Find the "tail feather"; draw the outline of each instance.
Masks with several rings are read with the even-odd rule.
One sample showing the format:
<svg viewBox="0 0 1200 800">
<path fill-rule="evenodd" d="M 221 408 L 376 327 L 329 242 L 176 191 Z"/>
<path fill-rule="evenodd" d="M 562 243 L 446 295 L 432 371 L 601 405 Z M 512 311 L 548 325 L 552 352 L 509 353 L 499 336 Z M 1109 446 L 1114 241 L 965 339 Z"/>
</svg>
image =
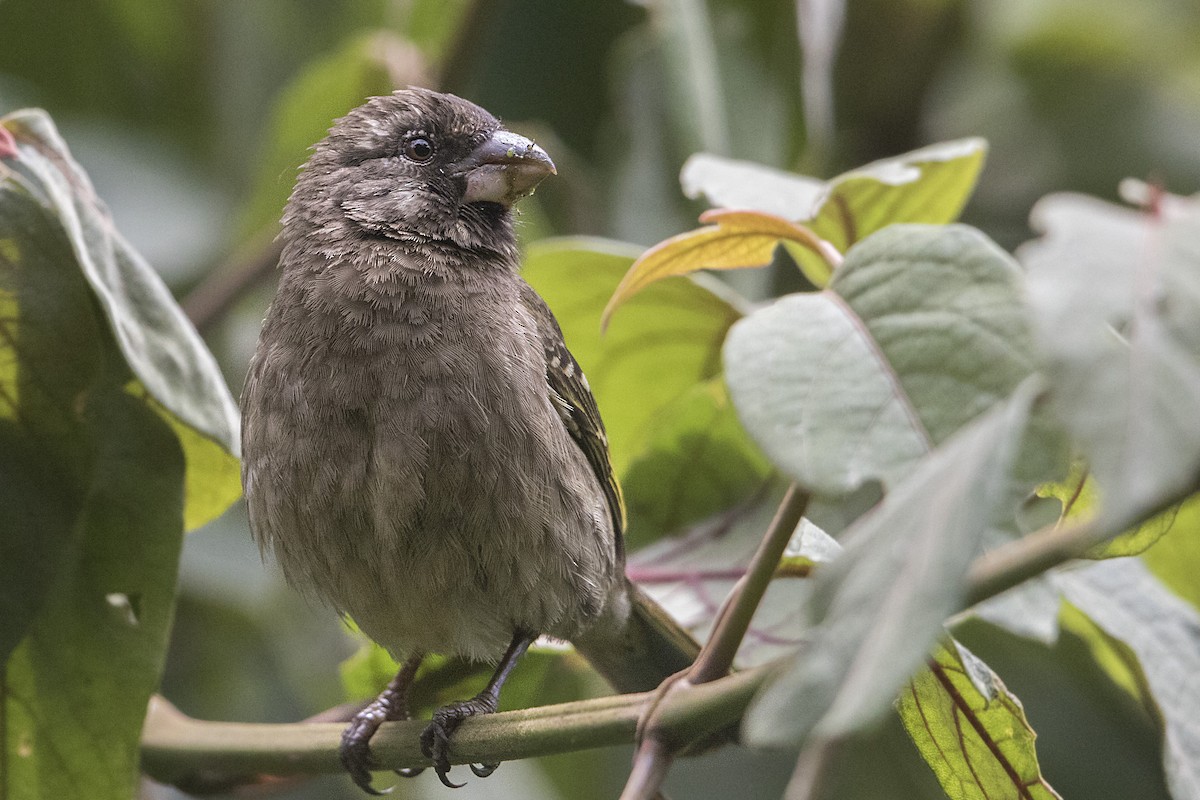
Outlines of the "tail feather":
<svg viewBox="0 0 1200 800">
<path fill-rule="evenodd" d="M 626 579 L 624 593 L 617 593 L 606 615 L 585 634 L 574 641 L 576 647 L 592 665 L 619 693 L 652 691 L 665 679 L 691 665 L 700 649 L 698 643 L 656 602 Z"/>
</svg>

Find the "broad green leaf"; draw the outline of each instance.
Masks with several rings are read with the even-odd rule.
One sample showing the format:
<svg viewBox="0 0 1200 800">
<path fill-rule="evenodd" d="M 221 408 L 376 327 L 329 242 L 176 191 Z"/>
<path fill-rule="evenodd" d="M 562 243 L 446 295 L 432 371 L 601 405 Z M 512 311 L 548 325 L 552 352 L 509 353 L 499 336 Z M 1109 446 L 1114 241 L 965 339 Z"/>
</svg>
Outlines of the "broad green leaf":
<svg viewBox="0 0 1200 800">
<path fill-rule="evenodd" d="M 12 204 L 38 202 L 56 216 L 71 250 L 71 266 L 60 263 L 58 269 L 71 268 L 82 272 L 126 363 L 139 384 L 156 400 L 156 407 L 179 429 L 189 431 L 181 437 L 187 460 L 189 493 L 185 512 L 187 525 L 193 529 L 218 515 L 241 494 L 237 458 L 238 448 L 238 412 L 215 360 L 153 269 L 148 266 L 114 227 L 102 202 L 93 193 L 87 177 L 74 161 L 46 113 L 34 110 L 14 113 L 0 121 L 14 136 L 20 148 L 19 157 L 3 163 L 16 171 L 4 181 L 19 188 L 2 211 L 8 214 Z M 22 269 L 21 249 L 42 246 L 14 233 L 7 248 L 17 252 L 6 254 L 16 269 Z M 103 369 L 98 359 L 87 368 L 94 371 Z M 17 309 L 18 320 L 26 316 L 25 309 Z"/>
<path fill-rule="evenodd" d="M 649 285 L 666 277 L 685 275 L 703 269 L 721 270 L 763 266 L 771 262 L 777 245 L 784 241 L 819 251 L 822 245 L 808 230 L 784 219 L 759 212 L 713 210 L 701 215 L 701 222 L 713 222 L 713 225 L 670 238 L 643 253 L 631 267 L 616 289 L 604 310 L 601 323 L 605 328 L 618 308 Z M 834 252 L 828 257 L 839 262 L 841 258 Z"/>
<path fill-rule="evenodd" d="M 717 378 L 695 386 L 659 412 L 652 436 L 644 450 L 631 464 L 624 477 L 625 498 L 628 514 L 627 547 L 634 549 L 745 501 L 762 488 L 771 470 L 758 448 L 748 437 L 737 418 L 724 386 Z"/>
<path fill-rule="evenodd" d="M 423 67 L 419 51 L 394 34 L 386 32 L 372 32 L 352 39 L 337 51 L 309 65 L 282 93 L 272 113 L 268 127 L 269 137 L 259 161 L 260 166 L 254 189 L 243 218 L 243 234 L 249 236 L 277 223 L 293 186 L 297 169 L 305 162 L 312 144 L 323 138 L 334 120 L 343 116 L 371 96 L 386 94 L 408 83 L 419 83 Z M 429 16 L 426 8 L 412 10 L 413 15 Z"/>
<path fill-rule="evenodd" d="M 682 279 L 659 283 L 629 302 L 606 334 L 600 332 L 601 309 L 639 252 L 634 247 L 601 240 L 563 239 L 541 242 L 529 249 L 522 274 L 548 302 L 563 330 L 566 342 L 586 374 L 607 428 L 613 462 L 618 474 L 622 475 L 655 435 L 660 412 L 697 384 L 715 377 L 720 371 L 720 346 L 730 325 L 743 314 L 736 301 L 716 283 Z"/>
<path fill-rule="evenodd" d="M 695 155 L 685 164 L 681 177 L 684 193 L 693 198 L 704 196 L 712 205 L 723 208 L 761 211 L 800 223 L 841 252 L 888 225 L 900 223 L 946 224 L 957 219 L 973 190 L 984 161 L 987 143 L 975 138 L 945 142 L 866 165 L 825 182 L 748 163 L 706 154 Z M 817 254 L 796 249 L 789 250 L 810 279 L 826 269 Z"/>
<path fill-rule="evenodd" d="M 1146 713 L 1148 718 L 1161 722 L 1156 704 L 1136 654 L 1124 642 L 1110 635 L 1081 610 L 1060 598 L 1060 607 L 1057 620 L 1061 632 L 1072 635 L 1086 647 L 1091 658 L 1113 684 L 1129 695 L 1132 700 Z"/>
<path fill-rule="evenodd" d="M 1194 495 L 1178 507 L 1171 530 L 1140 557 L 1160 580 L 1177 594 L 1192 603 L 1195 608 L 1200 609 L 1200 582 L 1195 577 L 1200 574 L 1200 495 Z"/>
<path fill-rule="evenodd" d="M 726 379 L 743 424 L 775 464 L 816 494 L 841 495 L 873 479 L 891 485 L 910 473 L 915 462 L 969 421 L 1008 395 L 1032 369 L 1032 350 L 1015 262 L 981 234 L 967 227 L 894 226 L 853 247 L 829 287 L 820 293 L 788 295 L 734 325 L 725 344 Z"/>
<path fill-rule="evenodd" d="M 902 692 L 896 706 L 908 732 L 951 800 L 1052 800 L 1060 797 L 1041 776 L 1034 744 L 1035 735 L 1025 717 L 1021 703 L 987 665 L 958 642 L 950 638 L 940 643 L 930 660 Z"/>
<path fill-rule="evenodd" d="M 1163 724 L 1163 757 L 1168 786 L 1176 800 L 1200 799 L 1200 693 L 1195 690 L 1195 676 L 1200 674 L 1200 612 L 1165 588 L 1138 559 L 1113 559 L 1056 575 L 1055 579 L 1065 598 L 1111 637 L 1134 653 Z"/>
<path fill-rule="evenodd" d="M 1113 528 L 1183 496 L 1194 486 L 1200 467 L 1200 426 L 1196 426 L 1195 398 L 1200 396 L 1200 237 L 1200 201 L 1168 203 L 1157 216 L 1074 195 L 1054 195 L 1041 200 L 1032 213 L 1032 224 L 1045 236 L 1023 247 L 1019 255 L 1029 270 L 1030 298 L 1038 341 L 1046 357 L 1051 386 L 1051 406 L 1081 445 L 1101 491 L 1103 519 Z"/>
<path fill-rule="evenodd" d="M 76 408 L 98 379 L 105 359 L 105 331 L 92 309 L 89 288 L 79 273 L 62 267 L 74 263 L 74 255 L 61 225 L 20 183 L 11 178 L 0 182 L 0 524 L 0 661 L 6 658 L 23 636 L 53 589 L 57 575 L 77 557 L 79 534 L 75 524 L 82 507 L 91 455 L 86 431 Z M 8 162 L 0 162 L 0 176 Z"/>
<path fill-rule="evenodd" d="M 144 403 L 111 385 L 95 387 L 83 400 L 80 415 L 95 448 L 81 512 L 76 520 L 77 554 L 59 569 L 37 618 L 0 673 L 6 723 L 3 738 L 5 774 L 0 774 L 0 793 L 15 798 L 89 797 L 98 800 L 125 800 L 135 793 L 139 736 L 147 702 L 159 679 L 173 610 L 175 576 L 182 537 L 184 457 L 169 427 Z"/>
<path fill-rule="evenodd" d="M 139 734 L 147 700 L 159 680 L 173 607 L 177 563 L 184 524 L 199 524 L 221 512 L 237 496 L 236 411 L 213 360 L 156 275 L 121 238 L 44 113 L 27 110 L 1 120 L 16 142 L 0 163 L 0 496 L 0 604 L 0 693 L 3 717 L 0 793 L 7 797 L 127 799 L 135 788 Z"/>
<path fill-rule="evenodd" d="M 680 535 L 662 539 L 630 555 L 626 573 L 702 642 L 710 634 L 719 605 L 745 571 L 780 502 L 784 489 L 778 480 L 766 485 L 749 501 L 710 517 Z M 812 590 L 809 576 L 815 565 L 830 563 L 841 551 L 842 546 L 805 518 L 795 530 L 769 588 L 740 647 L 736 662 L 739 667 L 751 667 L 797 651 L 811 623 L 796 610 L 804 605 Z"/>
<path fill-rule="evenodd" d="M 812 599 L 803 608 L 813 626 L 798 657 L 756 696 L 743 723 L 744 734 L 751 741 L 771 746 L 800 742 L 812 735 L 835 739 L 866 727 L 884 713 L 904 683 L 915 673 L 942 632 L 945 619 L 961 607 L 966 568 L 981 549 L 984 535 L 1009 495 L 1010 475 L 1037 388 L 1031 379 L 1012 398 L 995 405 L 923 459 L 908 478 L 894 485 L 880 505 L 843 533 L 844 554 L 814 574 Z"/>
</svg>

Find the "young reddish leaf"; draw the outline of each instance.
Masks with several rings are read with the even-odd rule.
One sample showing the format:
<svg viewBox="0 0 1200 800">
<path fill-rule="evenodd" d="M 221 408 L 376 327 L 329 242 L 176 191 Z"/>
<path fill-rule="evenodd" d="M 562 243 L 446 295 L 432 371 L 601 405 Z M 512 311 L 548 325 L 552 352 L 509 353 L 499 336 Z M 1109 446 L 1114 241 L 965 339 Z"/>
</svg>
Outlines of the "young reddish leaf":
<svg viewBox="0 0 1200 800">
<path fill-rule="evenodd" d="M 841 262 L 841 255 L 803 226 L 770 214 L 748 211 L 714 210 L 701 215 L 701 222 L 715 224 L 670 238 L 646 251 L 632 266 L 614 293 L 603 313 L 601 325 L 605 327 L 618 306 L 647 286 L 663 278 L 687 274 L 702 269 L 737 269 L 763 266 L 770 263 L 776 246 L 782 242 L 790 242 L 820 254 L 830 265 Z"/>
</svg>

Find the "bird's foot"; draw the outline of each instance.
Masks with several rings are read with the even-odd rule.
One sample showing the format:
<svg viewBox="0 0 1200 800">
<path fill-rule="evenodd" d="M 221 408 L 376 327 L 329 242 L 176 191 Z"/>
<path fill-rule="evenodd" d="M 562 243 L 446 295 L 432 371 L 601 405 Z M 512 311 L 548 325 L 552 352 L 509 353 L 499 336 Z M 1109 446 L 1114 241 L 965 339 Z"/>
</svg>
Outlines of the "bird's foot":
<svg viewBox="0 0 1200 800">
<path fill-rule="evenodd" d="M 457 784 L 449 780 L 448 775 L 450 768 L 450 738 L 462 722 L 469 717 L 492 713 L 496 710 L 496 699 L 488 694 L 482 694 L 469 700 L 456 702 L 438 709 L 434 714 L 431 722 L 424 730 L 421 736 L 421 748 L 425 756 L 431 759 L 436 773 L 443 784 L 451 788 L 459 788 L 465 784 Z M 486 777 L 492 774 L 500 764 L 471 764 L 470 769 L 478 777 Z"/>
<path fill-rule="evenodd" d="M 408 657 L 395 677 L 378 697 L 355 715 L 343 733 L 339 750 L 341 762 L 355 784 L 369 794 L 380 795 L 388 793 L 390 789 L 382 791 L 374 789 L 371 783 L 371 769 L 379 767 L 370 750 L 370 741 L 383 722 L 409 719 L 408 696 L 412 683 L 423 657 L 420 653 Z M 420 773 L 422 768 L 396 770 L 399 775 L 410 777 Z"/>
<path fill-rule="evenodd" d="M 370 740 L 382 723 L 387 719 L 388 711 L 378 698 L 353 717 L 348 727 L 343 732 L 339 749 L 340 760 L 355 784 L 368 793 L 374 795 L 384 795 L 390 790 L 380 791 L 371 786 L 371 768 L 378 767 L 370 750 Z"/>
</svg>

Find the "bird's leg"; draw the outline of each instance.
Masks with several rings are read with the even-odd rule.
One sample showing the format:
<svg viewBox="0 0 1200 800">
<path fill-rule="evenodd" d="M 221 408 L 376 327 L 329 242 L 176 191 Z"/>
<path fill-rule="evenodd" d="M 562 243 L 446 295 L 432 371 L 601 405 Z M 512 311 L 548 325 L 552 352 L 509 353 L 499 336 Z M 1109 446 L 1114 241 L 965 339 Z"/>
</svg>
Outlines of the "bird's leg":
<svg viewBox="0 0 1200 800">
<path fill-rule="evenodd" d="M 434 714 L 431 722 L 422 733 L 421 744 L 423 753 L 432 760 L 435 771 L 443 784 L 451 788 L 458 788 L 464 784 L 455 784 L 448 779 L 450 738 L 462 721 L 473 716 L 496 712 L 501 687 L 513 668 L 537 636 L 524 631 L 517 631 L 485 688 L 473 698 L 453 703 L 438 709 Z M 498 763 L 490 764 L 470 765 L 472 772 L 479 777 L 487 777 L 498 767 Z"/>
<path fill-rule="evenodd" d="M 423 654 L 418 653 L 406 659 L 397 674 L 378 697 L 354 716 L 342 736 L 339 753 L 343 765 L 355 783 L 369 794 L 378 795 L 385 794 L 371 787 L 370 769 L 374 764 L 369 745 L 371 739 L 383 722 L 409 719 L 409 695 L 413 680 L 423 659 Z M 423 768 L 396 770 L 399 774 L 408 777 L 418 774 Z"/>
</svg>

